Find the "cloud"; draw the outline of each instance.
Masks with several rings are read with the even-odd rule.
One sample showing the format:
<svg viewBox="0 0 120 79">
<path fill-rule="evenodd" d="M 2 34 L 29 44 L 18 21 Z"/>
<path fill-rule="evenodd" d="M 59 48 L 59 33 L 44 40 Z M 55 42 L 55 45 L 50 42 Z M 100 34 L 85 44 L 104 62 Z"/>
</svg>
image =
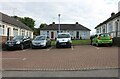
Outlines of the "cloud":
<svg viewBox="0 0 120 79">
<path fill-rule="evenodd" d="M 61 16 L 61 23 L 73 23 L 78 22 L 83 25 L 91 29 L 93 33 L 94 31 L 95 33 L 94 27 L 108 18 L 109 18 L 111 13 L 113 12 L 117 12 L 118 8 L 118 0 L 85 0 L 64 0 L 43 0 L 27 0 L 27 2 L 24 0 L 11 0 L 11 2 L 10 2 L 7 0 L 1 0 L 0 6 L 1 5 L 2 7 L 2 8 L 0 7 L 0 11 L 1 11 L 9 15 L 14 15 L 23 16 L 21 17 L 27 16 L 32 18 L 36 20 L 36 26 L 37 28 L 40 24 L 41 23 L 45 23 L 49 24 L 53 22 L 53 21 L 57 23 L 58 23 L 58 15 L 60 12 Z"/>
</svg>

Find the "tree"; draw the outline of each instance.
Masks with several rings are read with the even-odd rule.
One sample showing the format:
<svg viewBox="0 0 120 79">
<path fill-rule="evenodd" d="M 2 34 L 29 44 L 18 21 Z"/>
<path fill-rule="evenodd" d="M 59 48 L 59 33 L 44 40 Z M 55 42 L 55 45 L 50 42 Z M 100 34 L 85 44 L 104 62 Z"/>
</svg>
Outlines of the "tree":
<svg viewBox="0 0 120 79">
<path fill-rule="evenodd" d="M 42 23 L 39 27 L 40 28 L 46 27 L 48 25 L 46 23 Z"/>
<path fill-rule="evenodd" d="M 34 28 L 34 35 L 40 35 L 40 29 L 38 28 Z"/>
<path fill-rule="evenodd" d="M 27 26 L 34 30 L 35 22 L 32 18 L 26 17 L 25 17 L 21 19 L 21 22 L 25 24 Z"/>
<path fill-rule="evenodd" d="M 31 18 L 27 17 L 22 17 L 24 18 L 16 16 L 11 16 L 16 19 L 17 19 L 27 26 L 31 28 L 33 30 L 34 30 L 35 22 L 35 20 Z"/>
</svg>

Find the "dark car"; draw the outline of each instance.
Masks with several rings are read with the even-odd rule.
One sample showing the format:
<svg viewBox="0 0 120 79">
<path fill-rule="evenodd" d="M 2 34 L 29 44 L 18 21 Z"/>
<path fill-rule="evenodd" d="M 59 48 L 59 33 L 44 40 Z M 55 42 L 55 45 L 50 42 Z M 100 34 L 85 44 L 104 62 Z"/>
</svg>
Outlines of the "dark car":
<svg viewBox="0 0 120 79">
<path fill-rule="evenodd" d="M 31 38 L 30 37 L 22 36 L 16 36 L 12 39 L 7 41 L 5 45 L 6 45 L 6 49 L 8 50 L 13 49 L 18 49 L 18 48 L 22 50 L 27 47 L 31 47 Z"/>
</svg>

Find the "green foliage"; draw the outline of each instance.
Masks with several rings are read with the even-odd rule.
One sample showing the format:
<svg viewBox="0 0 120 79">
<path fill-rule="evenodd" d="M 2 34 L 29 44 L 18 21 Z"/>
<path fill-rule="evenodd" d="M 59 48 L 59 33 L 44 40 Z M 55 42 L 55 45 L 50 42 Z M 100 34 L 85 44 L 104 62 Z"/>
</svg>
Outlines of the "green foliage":
<svg viewBox="0 0 120 79">
<path fill-rule="evenodd" d="M 34 28 L 34 35 L 40 35 L 40 29 L 38 28 Z"/>
<path fill-rule="evenodd" d="M 16 19 L 17 19 L 27 26 L 31 28 L 33 30 L 34 30 L 35 22 L 36 21 L 31 18 L 27 17 L 22 17 L 24 18 L 16 16 L 11 16 Z"/>
<path fill-rule="evenodd" d="M 72 45 L 86 45 L 90 44 L 90 40 L 89 39 L 87 40 L 72 40 Z M 55 45 L 55 41 L 52 41 L 52 45 Z"/>
<path fill-rule="evenodd" d="M 42 23 L 40 26 L 40 28 L 46 27 L 48 25 L 46 23 Z"/>
<path fill-rule="evenodd" d="M 72 40 L 72 44 L 75 45 L 77 44 L 80 45 L 78 44 L 83 45 L 90 44 L 90 40 Z"/>
<path fill-rule="evenodd" d="M 31 18 L 27 17 L 25 17 L 21 19 L 22 24 L 23 23 L 32 29 L 34 29 L 35 23 L 35 21 Z"/>
</svg>

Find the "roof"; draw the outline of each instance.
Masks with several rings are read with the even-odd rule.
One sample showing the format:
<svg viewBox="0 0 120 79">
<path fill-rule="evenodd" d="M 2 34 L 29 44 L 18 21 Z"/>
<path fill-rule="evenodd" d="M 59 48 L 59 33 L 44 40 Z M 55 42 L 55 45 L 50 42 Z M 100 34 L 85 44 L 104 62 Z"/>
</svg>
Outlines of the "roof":
<svg viewBox="0 0 120 79">
<path fill-rule="evenodd" d="M 87 28 L 80 24 L 60 24 L 60 29 L 63 30 L 82 30 L 91 31 L 91 30 Z M 42 30 L 58 30 L 58 28 L 59 24 L 51 24 L 43 28 L 40 29 Z"/>
<path fill-rule="evenodd" d="M 21 28 L 32 31 L 33 30 L 18 20 L 14 18 L 0 12 L 0 16 L 2 17 L 0 20 L 0 21 L 13 25 L 18 27 Z"/>
<path fill-rule="evenodd" d="M 117 13 L 106 20 L 95 27 L 95 29 L 100 26 L 107 23 L 108 22 L 114 19 L 115 19 L 115 18 L 120 16 L 120 12 Z"/>
</svg>

